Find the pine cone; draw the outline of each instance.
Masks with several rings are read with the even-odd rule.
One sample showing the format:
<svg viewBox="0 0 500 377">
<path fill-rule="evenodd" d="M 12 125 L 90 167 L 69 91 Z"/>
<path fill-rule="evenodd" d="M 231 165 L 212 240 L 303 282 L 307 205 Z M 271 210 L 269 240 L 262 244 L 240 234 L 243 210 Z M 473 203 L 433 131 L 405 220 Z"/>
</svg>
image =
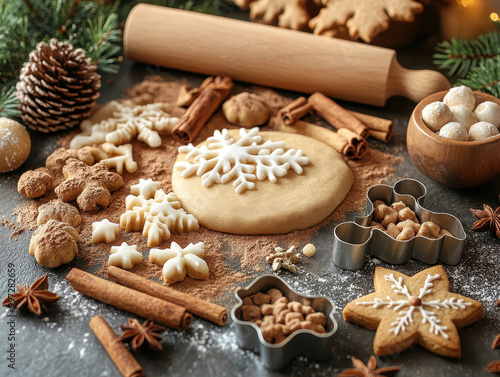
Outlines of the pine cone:
<svg viewBox="0 0 500 377">
<path fill-rule="evenodd" d="M 41 42 L 37 45 L 36 49 L 30 53 L 28 62 L 26 62 L 21 70 L 20 79 L 16 87 L 19 100 L 21 116 L 26 126 L 34 130 L 48 133 L 75 127 L 84 119 L 89 116 L 95 101 L 100 95 L 98 91 L 101 85 L 101 77 L 97 72 L 97 67 L 85 56 L 85 52 L 81 49 L 76 49 L 68 42 L 60 42 L 54 38 L 49 43 Z"/>
</svg>

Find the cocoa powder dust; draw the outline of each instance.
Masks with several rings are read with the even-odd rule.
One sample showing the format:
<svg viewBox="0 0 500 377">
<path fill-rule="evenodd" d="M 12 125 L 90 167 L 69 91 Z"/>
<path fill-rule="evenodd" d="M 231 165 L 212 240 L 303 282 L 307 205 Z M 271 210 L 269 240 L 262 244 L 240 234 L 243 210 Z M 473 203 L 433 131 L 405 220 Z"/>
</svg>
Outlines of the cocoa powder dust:
<svg viewBox="0 0 500 377">
<path fill-rule="evenodd" d="M 354 173 L 354 184 L 349 194 L 335 211 L 321 223 L 305 230 L 279 235 L 236 235 L 216 232 L 201 227 L 199 231 L 183 234 L 173 234 L 170 240 L 159 245 L 158 248 L 167 248 L 173 240 L 184 247 L 189 243 L 204 242 L 206 247 L 205 259 L 210 269 L 209 280 L 200 281 L 189 278 L 174 284 L 173 288 L 196 296 L 203 299 L 215 301 L 227 290 L 233 290 L 236 283 L 244 282 L 256 276 L 258 272 L 270 269 L 264 258 L 277 246 L 285 248 L 295 244 L 300 250 L 322 228 L 345 219 L 347 213 L 361 210 L 364 207 L 367 189 L 390 178 L 401 158 L 377 150 L 372 148 L 361 161 L 346 161 Z M 163 143 L 159 148 L 150 148 L 145 144 L 136 140 L 132 141 L 134 158 L 138 165 L 138 171 L 132 174 L 124 172 L 123 177 L 125 184 L 121 189 L 112 193 L 112 201 L 109 207 L 101 211 L 89 213 L 80 211 L 82 216 L 82 222 L 78 229 L 80 233 L 79 253 L 75 258 L 77 264 L 86 266 L 89 271 L 105 277 L 110 247 L 124 242 L 137 245 L 139 250 L 144 252 L 144 260 L 134 267 L 133 272 L 161 283 L 161 267 L 149 262 L 147 240 L 140 232 L 121 233 L 113 244 L 91 244 L 92 223 L 106 218 L 112 222 L 119 223 L 120 215 L 125 212 L 125 197 L 130 194 L 130 186 L 137 183 L 140 178 L 160 181 L 165 192 L 172 191 L 171 174 L 180 143 L 174 140 L 168 135 L 162 135 Z M 152 76 L 127 91 L 130 100 L 136 104 L 143 104 L 155 102 L 166 102 L 172 104 L 172 115 L 181 116 L 185 110 L 174 106 L 181 83 L 176 81 L 165 81 L 162 77 Z M 53 191 L 38 200 L 30 201 L 16 208 L 17 222 L 24 229 L 33 230 L 37 228 L 36 219 L 40 205 L 57 199 Z M 263 97 L 275 116 L 278 109 L 289 103 L 290 99 L 283 97 L 271 89 L 252 87 L 251 91 Z M 220 110 L 211 119 L 194 142 L 194 145 L 212 135 L 215 129 L 235 128 L 225 121 Z M 73 134 L 61 139 L 60 145 L 68 148 Z M 233 89 L 233 95 L 238 91 Z"/>
</svg>

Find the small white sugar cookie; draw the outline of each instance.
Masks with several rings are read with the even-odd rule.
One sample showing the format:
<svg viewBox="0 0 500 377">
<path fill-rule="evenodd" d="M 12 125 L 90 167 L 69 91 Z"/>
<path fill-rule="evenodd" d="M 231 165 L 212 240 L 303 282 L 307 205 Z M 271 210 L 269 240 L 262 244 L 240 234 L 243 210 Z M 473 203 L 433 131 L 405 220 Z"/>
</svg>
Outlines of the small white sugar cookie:
<svg viewBox="0 0 500 377">
<path fill-rule="evenodd" d="M 110 243 L 115 241 L 119 233 L 119 224 L 113 223 L 106 219 L 101 220 L 103 221 L 97 222 L 92 222 L 92 243 L 96 243 L 101 242 Z"/>
<path fill-rule="evenodd" d="M 111 255 L 109 257 L 108 261 L 108 265 L 110 265 L 124 268 L 125 269 L 132 269 L 135 264 L 141 262 L 142 258 L 142 254 L 137 251 L 137 245 L 128 245 L 125 241 L 119 246 L 112 246 L 110 251 Z"/>
<path fill-rule="evenodd" d="M 439 132 L 439 136 L 460 141 L 467 141 L 468 139 L 468 135 L 467 131 L 464 126 L 463 127 L 460 123 L 454 122 L 449 122 L 442 127 Z"/>
<path fill-rule="evenodd" d="M 203 260 L 205 253 L 205 246 L 203 242 L 195 244 L 191 243 L 183 249 L 176 242 L 172 242 L 171 247 L 164 249 L 151 249 L 149 258 L 151 262 L 163 266 L 163 270 L 162 274 L 164 279 L 165 284 L 171 284 L 185 279 L 186 275 L 194 279 L 204 280 L 208 279 L 209 273 L 209 269 L 207 263 Z"/>
<path fill-rule="evenodd" d="M 443 102 L 449 106 L 450 108 L 454 106 L 462 105 L 468 108 L 473 111 L 476 105 L 476 100 L 473 91 L 469 87 L 465 86 L 459 86 L 450 89 L 443 99 Z"/>
<path fill-rule="evenodd" d="M 478 121 L 491 123 L 498 128 L 500 128 L 500 105 L 494 102 L 490 101 L 486 101 L 479 104 L 474 111 L 474 113 Z"/>
<path fill-rule="evenodd" d="M 477 141 L 486 139 L 497 135 L 500 133 L 498 129 L 492 124 L 487 122 L 478 122 L 471 126 L 469 133 L 469 141 Z"/>
<path fill-rule="evenodd" d="M 460 123 L 468 132 L 472 125 L 478 121 L 476 117 L 472 111 L 468 108 L 462 105 L 457 105 L 459 106 L 454 106 L 450 108 L 452 116 L 450 121 Z"/>
<path fill-rule="evenodd" d="M 137 196 L 142 195 L 147 199 L 153 198 L 155 194 L 161 187 L 161 182 L 154 181 L 150 178 L 146 180 L 140 178 L 139 183 L 131 186 L 130 190 L 133 195 Z"/>
<path fill-rule="evenodd" d="M 422 111 L 422 118 L 425 124 L 433 131 L 439 131 L 443 125 L 451 121 L 452 114 L 450 109 L 445 103 L 440 101 L 436 101 L 426 105 Z"/>
</svg>

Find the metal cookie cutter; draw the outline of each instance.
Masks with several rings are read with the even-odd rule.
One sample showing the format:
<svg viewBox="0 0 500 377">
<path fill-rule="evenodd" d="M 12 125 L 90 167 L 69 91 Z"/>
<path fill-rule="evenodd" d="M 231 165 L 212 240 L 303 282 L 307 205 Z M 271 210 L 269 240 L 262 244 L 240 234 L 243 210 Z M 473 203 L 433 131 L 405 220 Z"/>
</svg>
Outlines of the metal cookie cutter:
<svg viewBox="0 0 500 377">
<path fill-rule="evenodd" d="M 465 242 L 466 236 L 462 225 L 458 219 L 450 214 L 436 213 L 423 208 L 423 204 L 427 191 L 424 185 L 419 181 L 407 178 L 399 181 L 392 187 L 385 185 L 374 185 L 367 191 L 367 217 L 357 217 L 354 222 L 345 222 L 335 227 L 334 232 L 335 237 L 333 251 L 333 260 L 336 265 L 344 269 L 351 270 L 359 269 L 366 263 L 366 255 L 371 255 L 391 264 L 402 264 L 413 258 L 428 264 L 434 264 L 440 261 L 446 264 L 454 265 L 459 263 Z M 372 220 L 375 200 L 382 200 L 386 203 L 391 203 L 402 201 L 415 212 L 420 222 L 431 221 L 452 233 L 454 236 L 444 235 L 435 240 L 422 236 L 416 236 L 409 240 L 395 240 L 380 229 L 373 229 L 368 226 Z"/>
<path fill-rule="evenodd" d="M 239 290 L 234 294 L 240 303 L 232 308 L 231 316 L 235 325 L 235 329 L 238 345 L 245 349 L 249 349 L 259 354 L 266 368 L 274 370 L 282 368 L 295 357 L 300 356 L 315 360 L 324 360 L 332 356 L 333 336 L 337 330 L 337 324 L 333 316 L 335 306 L 330 300 L 324 297 L 310 297 L 296 293 L 286 282 L 274 275 L 263 275 L 252 282 L 248 287 Z M 272 288 L 279 289 L 290 301 L 309 302 L 313 309 L 318 312 L 322 312 L 327 316 L 326 334 L 321 334 L 305 329 L 295 331 L 279 344 L 273 344 L 265 341 L 258 326 L 251 322 L 242 320 L 241 309 L 244 298 L 260 292 L 266 292 Z"/>
</svg>

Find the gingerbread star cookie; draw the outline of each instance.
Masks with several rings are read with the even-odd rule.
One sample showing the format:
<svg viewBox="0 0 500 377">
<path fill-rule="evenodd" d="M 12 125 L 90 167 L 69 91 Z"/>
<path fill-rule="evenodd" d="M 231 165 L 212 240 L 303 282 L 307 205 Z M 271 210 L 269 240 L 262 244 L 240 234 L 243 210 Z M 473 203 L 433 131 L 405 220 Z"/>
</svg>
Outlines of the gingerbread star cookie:
<svg viewBox="0 0 500 377">
<path fill-rule="evenodd" d="M 430 351 L 443 356 L 453 358 L 461 358 L 460 341 L 457 328 L 461 328 L 479 320 L 483 314 L 482 304 L 469 298 L 449 292 L 449 283 L 448 278 L 442 266 L 438 265 L 422 271 L 411 277 L 398 272 L 379 267 L 375 271 L 374 280 L 375 292 L 355 300 L 346 305 L 343 311 L 344 319 L 358 324 L 370 329 L 377 329 L 374 341 L 374 351 L 376 355 L 387 355 L 397 353 L 409 348 L 415 344 L 419 344 Z"/>
</svg>

